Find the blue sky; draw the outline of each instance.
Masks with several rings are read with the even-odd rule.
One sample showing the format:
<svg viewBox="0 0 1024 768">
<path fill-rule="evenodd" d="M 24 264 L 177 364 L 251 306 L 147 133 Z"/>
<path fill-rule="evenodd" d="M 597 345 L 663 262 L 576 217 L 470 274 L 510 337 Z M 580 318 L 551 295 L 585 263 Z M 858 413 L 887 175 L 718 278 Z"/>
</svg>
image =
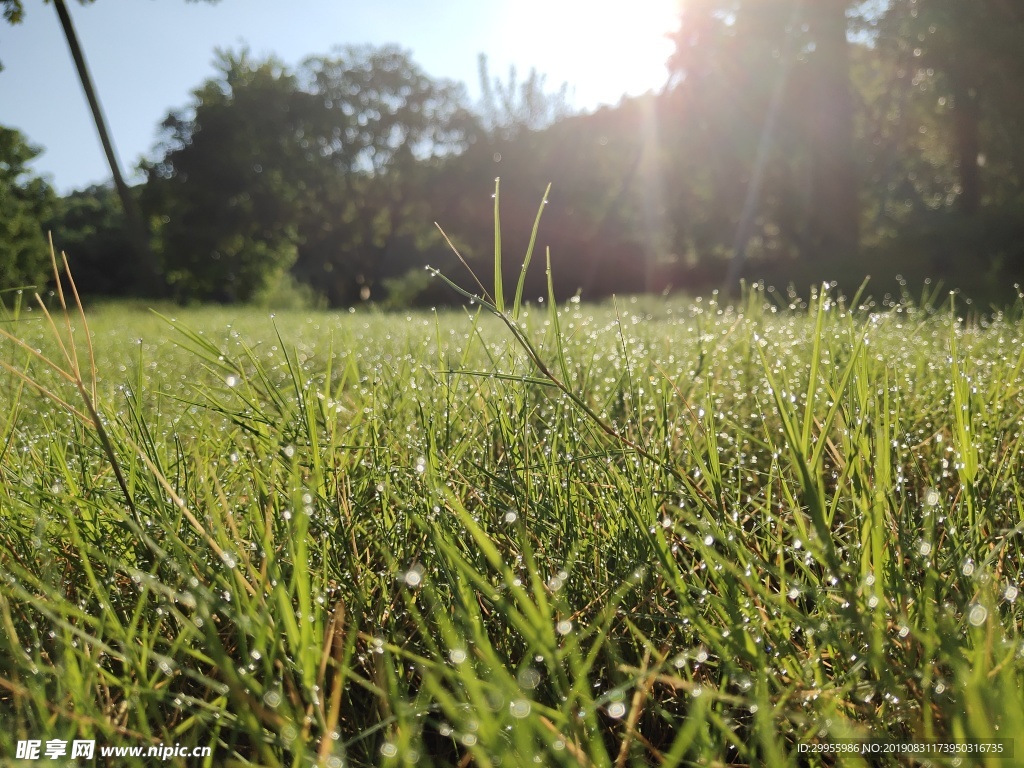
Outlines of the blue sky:
<svg viewBox="0 0 1024 768">
<path fill-rule="evenodd" d="M 663 36 L 677 26 L 679 0 L 504 0 L 377 0 L 370 2 L 340 0 L 223 0 L 215 4 L 177 0 L 99 0 L 85 7 L 71 0 L 68 4 L 105 111 L 123 167 L 129 171 L 156 143 L 158 124 L 169 110 L 187 106 L 191 90 L 214 73 L 212 63 L 214 48 L 237 48 L 246 43 L 255 54 L 274 54 L 290 65 L 339 45 L 396 43 L 411 51 L 415 61 L 431 75 L 464 81 L 474 99 L 478 95 L 477 56 L 487 53 L 493 75 L 505 75 L 512 63 L 525 75 L 532 66 L 546 74 L 551 91 L 567 81 L 576 106 L 587 109 L 663 85 L 671 45 Z M 0 20 L 0 124 L 18 129 L 45 152 L 33 165 L 62 193 L 110 178 L 53 6 L 36 0 L 25 0 L 25 22 L 13 28 Z"/>
</svg>

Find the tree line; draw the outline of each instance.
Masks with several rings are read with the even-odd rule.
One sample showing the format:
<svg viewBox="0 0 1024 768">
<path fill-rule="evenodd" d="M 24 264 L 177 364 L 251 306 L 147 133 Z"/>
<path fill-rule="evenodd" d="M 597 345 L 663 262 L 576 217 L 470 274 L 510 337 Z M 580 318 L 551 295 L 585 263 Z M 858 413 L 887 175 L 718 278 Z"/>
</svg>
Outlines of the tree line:
<svg viewBox="0 0 1024 768">
<path fill-rule="evenodd" d="M 25 165 L 37 150 L 17 132 L 0 128 L 0 289 L 45 281 L 45 230 L 68 252 L 80 288 L 90 295 L 161 295 L 181 301 L 245 302 L 288 295 L 337 307 L 371 299 L 397 305 L 451 301 L 452 296 L 429 281 L 424 264 L 463 274 L 435 221 L 484 280 L 489 276 L 494 178 L 499 177 L 506 252 L 524 253 L 539 205 L 545 207 L 538 243 L 551 248 L 554 283 L 559 296 L 731 288 L 741 279 L 805 286 L 828 278 L 854 290 L 868 273 L 882 290 L 895 281 L 939 280 L 982 298 L 1001 300 L 1024 273 L 1024 102 L 1016 95 L 1024 76 L 1024 8 L 1011 0 L 896 0 L 854 3 L 837 0 L 688 0 L 662 90 L 583 114 L 571 109 L 564 91 L 549 91 L 540 76 L 493 78 L 481 58 L 482 100 L 471 104 L 463 84 L 430 77 L 399 47 L 350 47 L 291 67 L 244 50 L 219 52 L 214 76 L 195 89 L 189 104 L 168 114 L 132 199 L 143 213 L 149 245 L 159 262 L 160 282 L 150 284 L 113 187 L 95 187 L 59 197 Z M 528 295 L 544 293 L 542 269 L 527 285 Z M 554 184 L 550 200 L 541 200 L 548 181 Z"/>
</svg>

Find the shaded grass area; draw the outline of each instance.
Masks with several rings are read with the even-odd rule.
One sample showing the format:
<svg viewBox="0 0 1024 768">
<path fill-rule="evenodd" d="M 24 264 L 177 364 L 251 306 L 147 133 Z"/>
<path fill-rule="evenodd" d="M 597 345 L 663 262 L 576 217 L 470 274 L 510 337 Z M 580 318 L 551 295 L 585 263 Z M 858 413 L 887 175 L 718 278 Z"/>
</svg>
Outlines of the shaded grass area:
<svg viewBox="0 0 1024 768">
<path fill-rule="evenodd" d="M 627 300 L 597 307 L 516 297 L 509 309 L 499 287 L 465 314 L 263 314 L 242 310 L 189 310 L 172 319 L 110 306 L 89 318 L 92 360 L 82 319 L 7 312 L 2 354 L 11 366 L 0 380 L 0 721 L 0 754 L 11 756 L 19 738 L 96 738 L 100 744 L 212 746 L 210 765 L 706 765 L 903 764 L 907 759 L 801 754 L 800 746 L 856 737 L 903 741 L 1009 738 L 1024 732 L 1021 573 L 1024 327 L 1019 309 L 973 322 L 905 300 L 880 306 L 817 292 L 809 302 L 752 290 L 740 302 Z"/>
</svg>

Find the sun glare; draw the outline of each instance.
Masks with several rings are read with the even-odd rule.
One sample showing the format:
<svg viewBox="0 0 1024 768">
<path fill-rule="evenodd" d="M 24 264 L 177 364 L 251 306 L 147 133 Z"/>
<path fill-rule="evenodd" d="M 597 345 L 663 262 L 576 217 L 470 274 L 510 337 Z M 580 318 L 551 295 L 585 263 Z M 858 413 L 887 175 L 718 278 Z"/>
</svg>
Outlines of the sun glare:
<svg viewBox="0 0 1024 768">
<path fill-rule="evenodd" d="M 618 96 L 627 93 L 633 95 L 660 88 L 666 79 L 665 63 L 672 51 L 672 44 L 667 35 L 678 28 L 681 0 L 637 0 L 630 2 L 614 0 L 529 0 L 507 5 L 505 35 L 528 46 L 530 61 L 539 71 L 548 75 L 549 85 L 556 86 L 567 81 L 578 103 L 617 101 Z M 517 60 L 527 59 L 520 50 Z"/>
</svg>

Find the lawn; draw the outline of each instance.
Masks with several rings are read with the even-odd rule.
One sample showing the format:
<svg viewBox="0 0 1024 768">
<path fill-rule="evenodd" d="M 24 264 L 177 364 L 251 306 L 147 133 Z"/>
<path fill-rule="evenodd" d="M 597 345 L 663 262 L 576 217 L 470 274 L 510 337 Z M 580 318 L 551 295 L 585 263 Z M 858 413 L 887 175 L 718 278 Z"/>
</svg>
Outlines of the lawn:
<svg viewBox="0 0 1024 768">
<path fill-rule="evenodd" d="M 115 304 L 87 312 L 90 336 L 72 306 L 73 343 L 58 310 L 52 329 L 40 309 L 6 312 L 0 355 L 12 367 L 0 374 L 0 755 L 12 756 L 20 739 L 95 739 L 98 745 L 210 746 L 211 757 L 169 760 L 179 765 L 898 765 L 913 758 L 845 752 L 858 739 L 918 744 L 1011 738 L 1024 732 L 1022 570 L 1024 415 L 1024 323 L 1020 304 L 1005 313 L 972 314 L 940 301 L 845 299 L 825 289 L 807 299 L 755 287 L 737 300 L 628 298 L 602 305 L 494 298 L 446 312 L 269 313 L 251 309 L 168 309 L 160 315 Z M 959 764 L 1009 765 L 1004 759 L 971 752 Z M 953 765 L 952 754 L 931 753 L 931 765 Z"/>
</svg>

